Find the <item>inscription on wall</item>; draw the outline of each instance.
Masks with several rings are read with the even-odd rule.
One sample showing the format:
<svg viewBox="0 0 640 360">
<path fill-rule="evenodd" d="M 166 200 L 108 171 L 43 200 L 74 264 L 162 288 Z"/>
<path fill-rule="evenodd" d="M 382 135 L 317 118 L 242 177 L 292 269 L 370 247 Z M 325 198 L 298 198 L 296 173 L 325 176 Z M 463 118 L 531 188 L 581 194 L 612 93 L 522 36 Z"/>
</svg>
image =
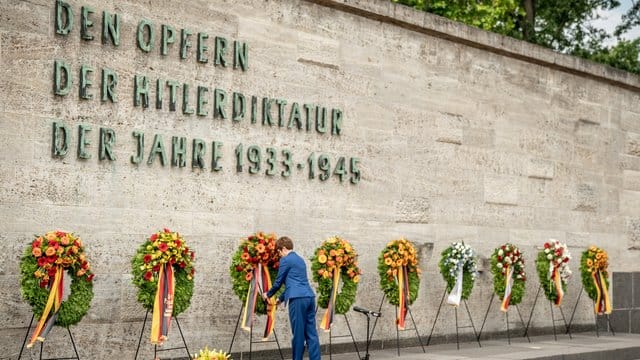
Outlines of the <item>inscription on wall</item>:
<svg viewBox="0 0 640 360">
<path fill-rule="evenodd" d="M 338 137 L 342 134 L 343 114 L 341 109 L 307 102 L 262 96 L 213 87 L 208 84 L 183 82 L 135 72 L 132 81 L 133 93 L 131 99 L 134 108 L 164 110 L 188 117 L 209 118 L 214 121 L 247 122 L 257 127 L 279 128 L 302 133 L 314 133 L 320 136 Z M 156 134 L 150 136 L 139 130 L 132 130 L 131 135 L 136 143 L 128 162 L 134 165 L 152 164 L 157 160 L 162 166 L 185 167 L 190 163 L 191 168 L 209 169 L 213 172 L 224 171 L 220 161 L 225 154 L 233 155 L 235 172 L 288 178 L 296 171 L 306 173 L 308 178 L 325 181 L 335 176 L 340 182 L 359 183 L 361 176 L 359 158 L 342 154 L 310 153 L 295 156 L 290 149 L 263 148 L 254 144 L 234 144 L 225 151 L 223 141 L 208 142 L 198 138 L 188 139 L 184 136 Z M 135 29 L 135 47 L 143 54 L 158 53 L 161 59 L 173 56 L 182 61 L 192 59 L 200 66 L 226 67 L 245 74 L 249 67 L 249 45 L 238 40 L 231 41 L 221 36 L 211 36 L 203 31 L 195 31 L 186 27 L 178 28 L 169 24 L 154 24 L 151 20 L 141 19 Z M 108 67 L 97 69 L 88 64 L 72 64 L 61 58 L 53 60 L 53 93 L 60 98 L 66 98 L 76 85 L 80 101 L 93 101 L 116 104 L 125 97 L 117 91 L 120 79 L 117 71 Z M 122 26 L 120 14 L 103 11 L 98 15 L 95 9 L 85 6 L 75 9 L 64 0 L 55 0 L 55 35 L 66 38 L 79 31 L 82 45 L 99 40 L 102 45 L 115 51 L 122 46 L 121 35 L 126 29 Z M 52 125 L 52 157 L 59 158 L 69 157 L 69 148 L 77 144 L 76 158 L 82 161 L 92 159 L 92 126 L 88 124 L 71 125 L 57 119 Z M 117 161 L 114 153 L 118 137 L 113 129 L 100 126 L 98 132 L 97 161 Z"/>
</svg>

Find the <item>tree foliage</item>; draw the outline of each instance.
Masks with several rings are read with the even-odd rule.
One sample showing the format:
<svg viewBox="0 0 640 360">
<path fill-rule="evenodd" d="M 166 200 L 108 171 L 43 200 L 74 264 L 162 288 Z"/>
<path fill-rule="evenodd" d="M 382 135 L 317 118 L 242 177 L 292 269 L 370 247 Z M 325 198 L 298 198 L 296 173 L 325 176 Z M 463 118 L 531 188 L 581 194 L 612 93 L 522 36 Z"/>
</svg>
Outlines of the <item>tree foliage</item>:
<svg viewBox="0 0 640 360">
<path fill-rule="evenodd" d="M 521 39 L 567 54 L 578 56 L 612 66 L 624 70 L 640 74 L 640 39 L 624 40 L 623 36 L 634 26 L 640 26 L 640 1 L 633 1 L 632 6 L 622 17 L 622 22 L 613 34 L 609 34 L 605 31 L 594 26 L 593 21 L 599 19 L 601 12 L 618 8 L 621 3 L 617 0 L 391 0 L 394 2 L 403 4 L 473 26 L 486 30 Z M 616 45 L 605 45 L 616 37 Z"/>
</svg>

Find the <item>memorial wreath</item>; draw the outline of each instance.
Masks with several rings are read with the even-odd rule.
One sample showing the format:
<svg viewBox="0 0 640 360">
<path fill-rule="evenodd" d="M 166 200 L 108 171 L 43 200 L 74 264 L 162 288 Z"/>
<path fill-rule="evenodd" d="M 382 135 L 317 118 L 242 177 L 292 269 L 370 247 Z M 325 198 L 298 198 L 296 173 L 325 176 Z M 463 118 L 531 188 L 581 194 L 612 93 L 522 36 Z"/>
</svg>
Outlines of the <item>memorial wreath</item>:
<svg viewBox="0 0 640 360">
<path fill-rule="evenodd" d="M 86 315 L 93 297 L 93 282 L 94 275 L 91 271 L 91 267 L 85 255 L 82 240 L 71 233 L 60 231 L 51 231 L 42 236 L 37 236 L 25 250 L 20 263 L 21 275 L 21 290 L 24 299 L 31 305 L 34 315 L 40 319 L 27 347 L 32 347 L 36 340 L 43 341 L 47 334 L 54 324 L 64 327 L 68 327 L 77 323 Z M 64 284 L 63 280 L 65 272 L 71 277 L 70 292 L 67 299 L 63 301 Z"/>
<path fill-rule="evenodd" d="M 195 271 L 194 264 L 195 254 L 186 244 L 182 236 L 177 232 L 173 232 L 166 228 L 151 235 L 138 249 L 131 262 L 132 266 L 133 283 L 138 289 L 137 299 L 145 309 L 153 311 L 151 342 L 155 344 L 162 344 L 168 334 L 171 316 L 177 316 L 189 307 L 193 292 L 194 284 L 193 280 Z"/>
<path fill-rule="evenodd" d="M 245 330 L 251 330 L 255 314 L 267 314 L 267 322 L 264 334 L 265 340 L 272 332 L 275 320 L 275 305 L 271 299 L 268 304 L 259 300 L 259 295 L 268 291 L 276 277 L 279 266 L 280 256 L 275 248 L 276 235 L 259 232 L 243 239 L 233 256 L 230 271 L 233 289 L 236 294 L 244 304 L 241 327 Z"/>
<path fill-rule="evenodd" d="M 467 300 L 471 294 L 477 274 L 477 269 L 476 256 L 474 250 L 463 242 L 452 243 L 452 244 L 441 253 L 441 259 L 439 263 L 439 269 L 447 285 L 445 290 L 450 293 L 446 301 L 451 305 L 458 306 L 461 300 Z"/>
<path fill-rule="evenodd" d="M 413 244 L 404 238 L 390 241 L 382 251 L 378 259 L 378 270 L 380 278 L 380 286 L 383 292 L 391 304 L 398 306 L 398 316 L 396 323 L 399 329 L 404 329 L 405 320 L 409 305 L 413 303 L 417 298 L 420 284 L 420 275 L 421 271 L 418 267 L 418 259 L 417 252 Z"/>
<path fill-rule="evenodd" d="M 608 279 L 608 255 L 606 251 L 595 246 L 590 246 L 587 250 L 582 253 L 580 266 L 582 282 L 589 297 L 594 301 L 595 313 L 600 314 L 611 314 L 611 303 L 608 291 L 609 284 Z"/>
<path fill-rule="evenodd" d="M 536 267 L 541 286 L 543 287 L 546 297 L 556 305 L 560 306 L 566 289 L 566 282 L 572 273 L 568 265 L 571 256 L 566 244 L 560 243 L 558 240 L 552 239 L 544 244 L 544 249 L 539 252 L 536 261 Z"/>
<path fill-rule="evenodd" d="M 348 241 L 336 236 L 328 239 L 318 248 L 315 251 L 311 259 L 312 265 L 311 267 L 314 281 L 318 284 L 318 305 L 323 308 L 327 309 L 321 321 L 320 327 L 327 332 L 333 322 L 334 314 L 345 314 L 351 307 L 355 301 L 358 283 L 360 278 L 361 271 L 358 267 L 357 262 L 357 255 L 355 251 Z M 342 288 L 339 287 L 340 279 L 342 279 Z"/>
<path fill-rule="evenodd" d="M 491 257 L 491 270 L 493 275 L 494 291 L 502 300 L 501 306 L 501 310 L 506 312 L 509 306 L 519 304 L 522 300 L 525 290 L 525 283 L 526 279 L 524 259 L 522 254 L 518 248 L 513 244 L 507 243 L 495 249 Z"/>
</svg>

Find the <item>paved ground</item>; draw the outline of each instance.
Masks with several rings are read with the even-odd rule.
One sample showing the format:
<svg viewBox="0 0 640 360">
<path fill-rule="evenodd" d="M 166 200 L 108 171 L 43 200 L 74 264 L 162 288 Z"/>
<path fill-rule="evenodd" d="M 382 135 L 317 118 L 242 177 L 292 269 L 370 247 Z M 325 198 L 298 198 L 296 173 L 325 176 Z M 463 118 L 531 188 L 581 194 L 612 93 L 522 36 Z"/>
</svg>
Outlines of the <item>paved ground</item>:
<svg viewBox="0 0 640 360">
<path fill-rule="evenodd" d="M 377 350 L 370 353 L 370 360 L 397 359 L 428 359 L 432 360 L 477 359 L 494 359 L 498 360 L 513 359 L 568 360 L 631 360 L 640 359 L 640 334 L 617 334 L 613 336 L 606 334 L 596 338 L 595 333 L 574 334 L 572 339 L 565 335 L 558 337 L 558 341 L 554 341 L 553 336 L 546 336 L 532 337 L 530 343 L 520 338 L 513 340 L 509 346 L 506 339 L 500 340 L 482 341 L 482 349 L 475 343 L 462 343 L 460 350 L 456 350 L 456 344 L 449 344 L 430 346 L 426 348 L 425 354 L 420 347 L 399 349 L 401 356 L 397 357 L 396 347 L 383 350 Z M 332 355 L 332 360 L 358 360 L 358 355 L 354 353 Z M 328 355 L 322 359 L 330 359 Z M 360 356 L 365 356 L 362 351 Z"/>
</svg>

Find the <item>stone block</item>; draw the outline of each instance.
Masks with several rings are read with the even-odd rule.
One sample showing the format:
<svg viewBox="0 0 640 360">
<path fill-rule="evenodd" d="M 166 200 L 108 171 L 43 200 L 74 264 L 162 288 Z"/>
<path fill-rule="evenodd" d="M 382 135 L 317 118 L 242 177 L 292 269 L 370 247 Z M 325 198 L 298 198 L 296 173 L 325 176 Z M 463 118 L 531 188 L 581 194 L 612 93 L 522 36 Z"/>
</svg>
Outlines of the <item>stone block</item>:
<svg viewBox="0 0 640 360">
<path fill-rule="evenodd" d="M 632 273 L 628 272 L 613 272 L 613 278 L 612 285 L 613 309 L 629 309 L 632 305 L 632 290 L 633 286 L 632 279 Z"/>
<path fill-rule="evenodd" d="M 626 309 L 624 310 L 613 310 L 610 316 L 611 325 L 616 332 L 623 333 L 628 333 L 630 330 L 630 310 Z"/>
<path fill-rule="evenodd" d="M 484 199 L 486 203 L 489 203 L 505 205 L 517 205 L 519 197 L 519 178 L 511 176 L 497 176 L 485 175 L 484 194 Z"/>
<path fill-rule="evenodd" d="M 547 179 L 553 179 L 555 171 L 554 163 L 552 161 L 534 158 L 527 161 L 526 172 L 527 176 L 532 178 Z"/>
<path fill-rule="evenodd" d="M 623 170 L 623 188 L 627 190 L 640 191 L 640 171 L 627 170 Z"/>
<path fill-rule="evenodd" d="M 582 183 L 577 186 L 576 193 L 576 204 L 573 210 L 582 211 L 590 211 L 594 212 L 598 210 L 599 204 L 599 195 L 597 187 L 593 184 Z"/>
<path fill-rule="evenodd" d="M 462 142 L 464 145 L 471 146 L 487 148 L 493 148 L 495 141 L 495 131 L 491 129 L 473 128 L 465 128 L 463 131 L 463 140 Z"/>
<path fill-rule="evenodd" d="M 640 334 L 640 309 L 635 308 L 637 309 L 632 309 L 630 312 L 630 332 L 636 334 Z"/>
<path fill-rule="evenodd" d="M 640 191 L 622 190 L 620 193 L 620 211 L 623 215 L 634 216 L 640 214 Z"/>
<path fill-rule="evenodd" d="M 640 217 L 629 217 L 625 219 L 625 234 L 627 238 L 627 245 L 628 249 L 633 250 L 640 250 Z"/>
<path fill-rule="evenodd" d="M 625 152 L 626 154 L 640 157 L 640 134 L 628 132 L 626 138 L 625 148 Z"/>
</svg>

